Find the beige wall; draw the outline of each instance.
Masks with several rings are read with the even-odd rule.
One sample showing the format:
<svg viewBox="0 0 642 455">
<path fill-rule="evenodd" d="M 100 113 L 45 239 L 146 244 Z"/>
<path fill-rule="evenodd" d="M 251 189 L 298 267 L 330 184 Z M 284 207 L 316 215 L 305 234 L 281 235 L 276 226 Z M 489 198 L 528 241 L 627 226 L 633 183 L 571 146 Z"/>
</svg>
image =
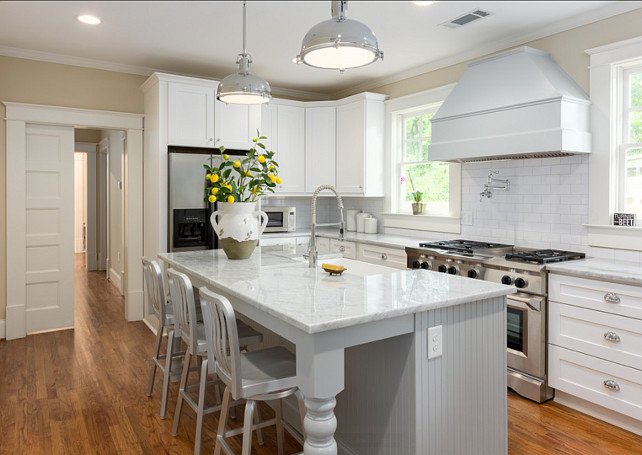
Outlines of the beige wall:
<svg viewBox="0 0 642 455">
<path fill-rule="evenodd" d="M 0 101 L 5 101 L 84 108 L 136 113 L 143 113 L 143 97 L 139 87 L 147 77 L 99 70 L 0 56 Z M 0 290 L 0 319 L 5 319 L 6 297 L 6 124 L 4 120 L 6 113 L 4 105 L 0 104 L 0 202 Z"/>
<path fill-rule="evenodd" d="M 100 142 L 101 138 L 101 130 L 87 129 L 76 128 L 74 131 L 74 138 L 75 142 L 79 142 L 96 143 Z"/>
</svg>

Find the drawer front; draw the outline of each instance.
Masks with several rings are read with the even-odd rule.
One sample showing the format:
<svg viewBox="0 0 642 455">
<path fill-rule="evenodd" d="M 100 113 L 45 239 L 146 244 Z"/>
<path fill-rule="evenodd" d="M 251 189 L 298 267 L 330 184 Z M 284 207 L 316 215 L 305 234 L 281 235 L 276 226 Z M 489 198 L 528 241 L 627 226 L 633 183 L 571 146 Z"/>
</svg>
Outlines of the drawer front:
<svg viewBox="0 0 642 455">
<path fill-rule="evenodd" d="M 353 242 L 344 241 L 340 241 L 335 239 L 330 239 L 330 250 L 333 252 L 338 252 L 342 253 L 344 258 L 351 259 L 356 259 L 356 244 Z"/>
<path fill-rule="evenodd" d="M 328 238 L 320 237 L 316 236 L 315 241 L 317 249 L 317 251 L 321 252 L 322 251 L 330 251 L 330 239 Z"/>
<path fill-rule="evenodd" d="M 296 244 L 296 239 L 293 237 L 274 238 L 268 237 L 261 237 L 259 240 L 259 246 L 277 246 L 275 245 L 282 246 L 280 245 L 295 246 Z"/>
<path fill-rule="evenodd" d="M 642 370 L 642 324 L 639 320 L 553 302 L 549 302 L 549 342 L 558 346 L 574 350 L 603 359 Z"/>
<path fill-rule="evenodd" d="M 635 318 L 642 319 L 642 288 L 634 286 L 555 274 L 549 274 L 549 299 L 555 301 L 568 304 Z"/>
<path fill-rule="evenodd" d="M 296 237 L 296 245 L 300 245 L 307 246 L 309 243 L 310 237 L 308 236 L 304 237 Z"/>
<path fill-rule="evenodd" d="M 405 249 L 399 249 L 376 246 L 360 243 L 357 248 L 358 252 L 357 258 L 361 261 L 367 262 L 400 269 L 407 269 L 407 259 Z"/>
<path fill-rule="evenodd" d="M 549 345 L 549 385 L 554 388 L 639 420 L 642 420 L 642 371 L 603 360 L 574 351 L 552 345 Z"/>
</svg>

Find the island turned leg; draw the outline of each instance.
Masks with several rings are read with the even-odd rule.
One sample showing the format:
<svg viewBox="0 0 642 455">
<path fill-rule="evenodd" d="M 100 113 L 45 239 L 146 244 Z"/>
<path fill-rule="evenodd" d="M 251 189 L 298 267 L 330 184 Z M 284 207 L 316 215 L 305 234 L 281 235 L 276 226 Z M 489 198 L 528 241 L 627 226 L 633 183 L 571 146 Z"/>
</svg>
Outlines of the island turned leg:
<svg viewBox="0 0 642 455">
<path fill-rule="evenodd" d="M 337 445 L 334 436 L 337 426 L 337 421 L 334 412 L 336 402 L 335 397 L 327 399 L 307 398 L 304 399 L 307 412 L 304 421 L 304 426 L 307 436 L 304 446 L 304 455 L 337 455 Z"/>
</svg>

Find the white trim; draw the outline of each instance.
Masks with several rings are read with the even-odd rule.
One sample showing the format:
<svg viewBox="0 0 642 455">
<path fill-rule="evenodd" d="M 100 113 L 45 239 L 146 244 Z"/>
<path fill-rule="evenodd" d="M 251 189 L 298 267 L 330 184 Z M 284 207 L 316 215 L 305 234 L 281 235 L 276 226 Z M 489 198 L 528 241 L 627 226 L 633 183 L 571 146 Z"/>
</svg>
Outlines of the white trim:
<svg viewBox="0 0 642 455">
<path fill-rule="evenodd" d="M 642 227 L 632 227 L 605 225 L 586 225 L 588 229 L 588 244 L 591 246 L 604 247 L 617 249 L 634 250 L 642 251 Z"/>
<path fill-rule="evenodd" d="M 140 320 L 143 316 L 143 278 L 140 263 L 143 241 L 143 142 L 142 137 L 143 115 L 65 107 L 6 102 L 6 131 L 7 221 L 6 252 L 7 274 L 7 296 L 6 321 L 7 339 L 26 337 L 25 304 L 26 300 L 25 289 L 25 202 L 24 197 L 19 197 L 24 188 L 25 177 L 26 123 L 124 130 L 127 137 L 125 187 L 125 261 L 127 273 L 122 279 L 125 290 L 125 312 L 128 320 Z"/>
<path fill-rule="evenodd" d="M 75 152 L 84 153 L 96 153 L 97 151 L 96 149 L 97 143 L 85 142 L 74 142 L 74 150 Z"/>
<path fill-rule="evenodd" d="M 109 280 L 114 284 L 121 294 L 122 296 L 123 292 L 121 275 L 116 271 L 112 268 L 110 268 L 109 271 Z"/>
<path fill-rule="evenodd" d="M 6 334 L 5 330 L 6 322 L 3 318 L 1 321 L 0 319 L 0 339 L 2 339 L 6 338 Z"/>
<path fill-rule="evenodd" d="M 417 215 L 390 213 L 382 213 L 384 225 L 384 227 L 389 228 L 408 229 L 415 230 L 428 231 L 457 234 L 461 234 L 461 226 L 459 217 L 422 215 Z"/>
</svg>

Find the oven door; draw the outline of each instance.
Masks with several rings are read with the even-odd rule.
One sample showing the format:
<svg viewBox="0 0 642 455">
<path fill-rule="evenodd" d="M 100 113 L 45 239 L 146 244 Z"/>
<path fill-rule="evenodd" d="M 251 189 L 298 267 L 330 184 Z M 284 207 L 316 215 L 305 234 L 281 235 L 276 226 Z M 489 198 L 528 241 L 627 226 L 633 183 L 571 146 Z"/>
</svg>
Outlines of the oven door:
<svg viewBox="0 0 642 455">
<path fill-rule="evenodd" d="M 546 374 L 546 298 L 520 293 L 507 295 L 507 363 L 508 367 L 538 378 L 545 378 Z"/>
</svg>

